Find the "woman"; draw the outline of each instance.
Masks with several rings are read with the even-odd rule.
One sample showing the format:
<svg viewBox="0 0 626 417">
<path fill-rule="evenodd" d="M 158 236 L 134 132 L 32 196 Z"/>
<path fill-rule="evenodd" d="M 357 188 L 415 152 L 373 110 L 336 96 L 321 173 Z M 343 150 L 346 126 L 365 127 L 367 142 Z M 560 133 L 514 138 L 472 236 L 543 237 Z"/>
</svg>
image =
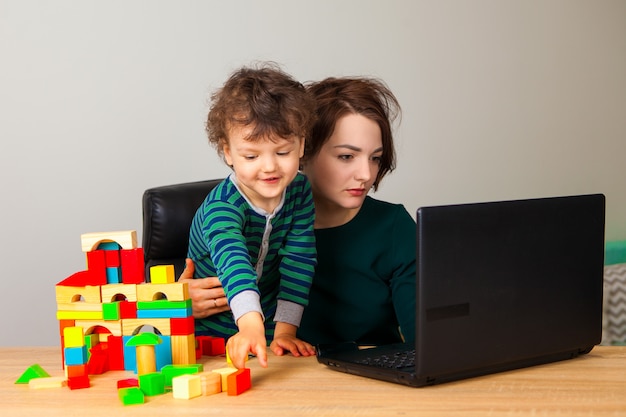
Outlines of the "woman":
<svg viewBox="0 0 626 417">
<path fill-rule="evenodd" d="M 311 290 L 298 333 L 299 338 L 313 344 L 354 341 L 360 344 L 383 344 L 405 341 L 411 343 L 415 340 L 415 222 L 403 206 L 380 201 L 368 196 L 370 189 L 377 190 L 381 180 L 395 168 L 395 155 L 391 125 L 401 110 L 397 100 L 382 81 L 369 78 L 330 78 L 307 85 L 308 89 L 315 99 L 318 119 L 306 143 L 303 170 L 311 183 L 316 212 L 315 231 L 318 262 Z M 189 282 L 195 317 L 205 317 L 229 308 L 217 278 L 191 279 L 193 266 L 188 260 L 188 269 L 180 278 Z M 308 356 L 312 352 L 306 344 L 290 351 L 294 354 Z M 276 355 L 286 353 L 281 349 L 272 349 Z"/>
</svg>

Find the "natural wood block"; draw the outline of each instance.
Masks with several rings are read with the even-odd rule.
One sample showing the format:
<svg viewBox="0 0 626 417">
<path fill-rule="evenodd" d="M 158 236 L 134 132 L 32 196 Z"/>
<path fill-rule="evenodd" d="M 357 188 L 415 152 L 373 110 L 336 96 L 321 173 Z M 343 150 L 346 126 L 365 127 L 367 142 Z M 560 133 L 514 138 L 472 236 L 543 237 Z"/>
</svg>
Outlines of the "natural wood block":
<svg viewBox="0 0 626 417">
<path fill-rule="evenodd" d="M 159 284 L 146 283 L 137 285 L 137 301 L 153 301 L 163 299 L 165 298 L 170 301 L 183 301 L 189 299 L 188 284 L 186 283 L 180 283 Z"/>
<path fill-rule="evenodd" d="M 86 233 L 81 235 L 81 244 L 83 252 L 89 252 L 96 249 L 100 242 L 115 242 L 120 245 L 124 249 L 133 249 L 137 247 L 137 235 L 135 230 L 128 230 L 126 231 L 98 232 L 92 233 Z"/>
<path fill-rule="evenodd" d="M 171 335 L 170 323 L 170 319 L 164 318 L 161 319 L 157 318 L 143 319 L 134 318 L 130 319 L 122 319 L 122 334 L 125 336 L 129 336 L 133 335 L 134 331 L 140 327 L 147 325 L 151 326 L 158 330 L 161 334 L 167 336 Z"/>
<path fill-rule="evenodd" d="M 172 364 L 192 364 L 196 363 L 195 346 L 195 334 L 190 334 L 188 335 L 171 335 Z"/>
<path fill-rule="evenodd" d="M 189 399 L 201 396 L 202 395 L 201 378 L 196 374 L 186 374 L 172 378 L 172 385 L 173 397 L 177 399 Z"/>
<path fill-rule="evenodd" d="M 206 396 L 222 392 L 222 378 L 221 374 L 214 372 L 208 371 L 206 372 L 202 372 L 197 375 L 200 377 L 201 382 L 202 394 Z"/>
<path fill-rule="evenodd" d="M 137 284 L 109 284 L 101 286 L 101 296 L 102 302 L 124 301 L 137 301 L 137 289 L 136 291 Z"/>
<path fill-rule="evenodd" d="M 55 388 L 62 387 L 66 385 L 66 377 L 43 377 L 41 378 L 34 378 L 29 381 L 29 388 L 34 389 Z"/>
<path fill-rule="evenodd" d="M 57 305 L 62 304 L 67 304 L 79 302 L 92 303 L 102 303 L 100 286 L 92 286 L 76 287 L 57 285 L 55 287 Z"/>
</svg>

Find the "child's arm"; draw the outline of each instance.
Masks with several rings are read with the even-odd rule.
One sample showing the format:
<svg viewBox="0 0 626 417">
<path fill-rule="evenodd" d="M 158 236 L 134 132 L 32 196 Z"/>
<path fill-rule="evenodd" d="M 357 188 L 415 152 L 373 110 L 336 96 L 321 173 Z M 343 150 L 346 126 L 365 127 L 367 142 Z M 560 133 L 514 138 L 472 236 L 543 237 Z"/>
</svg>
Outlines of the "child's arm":
<svg viewBox="0 0 626 417">
<path fill-rule="evenodd" d="M 262 367 L 267 367 L 267 361 L 266 342 L 264 325 L 262 315 L 256 312 L 250 312 L 241 316 L 237 322 L 239 332 L 229 338 L 227 345 L 228 353 L 233 365 L 238 369 L 244 368 L 245 361 L 249 352 L 257 356 L 259 363 Z"/>
<path fill-rule="evenodd" d="M 275 329 L 274 338 L 270 345 L 272 352 L 278 356 L 281 356 L 289 352 L 294 356 L 310 356 L 315 355 L 315 348 L 310 344 L 297 338 L 296 336 L 297 326 L 287 323 L 277 321 Z"/>
</svg>

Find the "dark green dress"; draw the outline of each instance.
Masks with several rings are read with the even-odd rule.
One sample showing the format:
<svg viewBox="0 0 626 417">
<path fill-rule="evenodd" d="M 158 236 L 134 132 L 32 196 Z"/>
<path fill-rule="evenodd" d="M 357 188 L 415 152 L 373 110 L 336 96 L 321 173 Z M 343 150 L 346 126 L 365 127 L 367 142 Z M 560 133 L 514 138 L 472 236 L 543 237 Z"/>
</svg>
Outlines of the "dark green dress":
<svg viewBox="0 0 626 417">
<path fill-rule="evenodd" d="M 403 206 L 376 200 L 368 196 L 356 217 L 346 224 L 338 227 L 315 230 L 318 261 L 309 297 L 309 303 L 305 310 L 298 333 L 300 338 L 313 344 L 352 341 L 362 344 L 382 344 L 402 341 L 399 328 L 407 342 L 413 342 L 415 337 L 415 306 L 416 288 L 415 284 L 416 234 L 415 222 Z"/>
</svg>

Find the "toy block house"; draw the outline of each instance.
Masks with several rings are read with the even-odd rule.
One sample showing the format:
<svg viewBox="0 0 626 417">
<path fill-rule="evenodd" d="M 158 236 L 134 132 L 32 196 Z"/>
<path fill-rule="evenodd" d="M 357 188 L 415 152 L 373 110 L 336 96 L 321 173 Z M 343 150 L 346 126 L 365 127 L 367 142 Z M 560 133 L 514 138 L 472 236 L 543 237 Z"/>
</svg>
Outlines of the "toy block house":
<svg viewBox="0 0 626 417">
<path fill-rule="evenodd" d="M 179 364 L 192 364 L 196 361 L 194 324 L 187 284 L 175 282 L 173 266 L 167 265 L 150 267 L 150 282 L 145 282 L 144 257 L 142 248 L 137 247 L 136 231 L 120 231 L 104 233 L 81 234 L 82 251 L 86 253 L 87 269 L 70 276 L 56 285 L 57 317 L 59 323 L 63 363 L 70 388 L 80 388 L 89 386 L 88 375 L 100 374 L 109 370 L 124 370 L 153 369 L 160 370 L 164 365 Z M 146 350 L 142 341 L 149 339 L 151 347 Z M 156 361 L 152 364 L 136 363 L 146 360 Z M 147 332 L 156 336 L 136 337 Z M 140 352 L 151 352 L 147 356 Z"/>
</svg>

